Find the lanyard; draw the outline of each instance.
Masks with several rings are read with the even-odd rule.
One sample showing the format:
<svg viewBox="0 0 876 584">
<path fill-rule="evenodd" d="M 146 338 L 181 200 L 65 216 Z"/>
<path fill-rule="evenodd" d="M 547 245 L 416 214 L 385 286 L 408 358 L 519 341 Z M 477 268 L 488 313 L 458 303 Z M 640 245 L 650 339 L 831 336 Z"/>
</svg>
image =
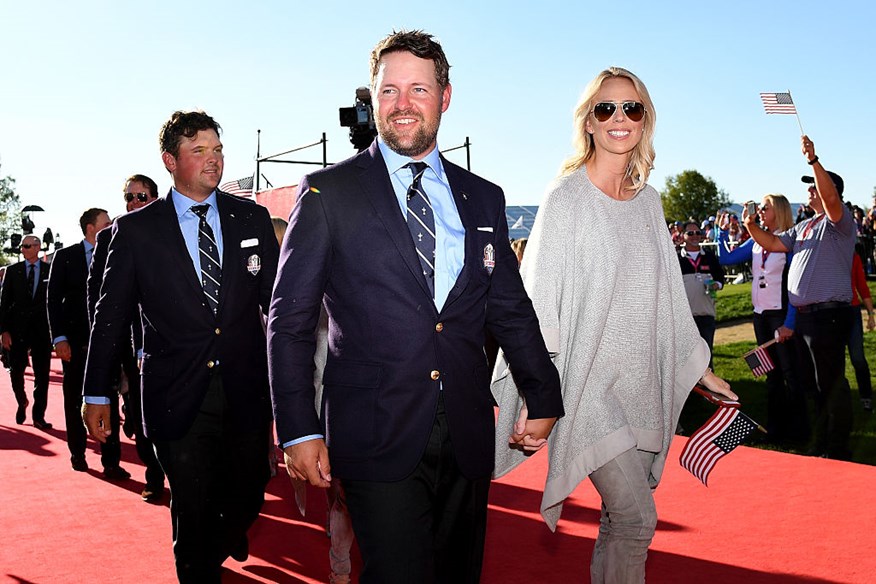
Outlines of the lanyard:
<svg viewBox="0 0 876 584">
<path fill-rule="evenodd" d="M 821 213 L 818 217 L 811 219 L 804 229 L 800 239 L 805 240 L 813 228 L 827 215 Z"/>
<path fill-rule="evenodd" d="M 765 264 L 771 252 L 767 250 L 762 248 L 761 255 L 762 262 L 761 263 L 761 268 L 763 272 L 765 269 Z"/>
</svg>

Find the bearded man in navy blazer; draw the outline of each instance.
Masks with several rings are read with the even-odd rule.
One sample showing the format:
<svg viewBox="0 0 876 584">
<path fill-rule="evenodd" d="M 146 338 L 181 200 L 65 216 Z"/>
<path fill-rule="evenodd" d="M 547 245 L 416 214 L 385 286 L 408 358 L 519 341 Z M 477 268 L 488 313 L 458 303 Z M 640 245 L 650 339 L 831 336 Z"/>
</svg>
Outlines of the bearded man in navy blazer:
<svg viewBox="0 0 876 584">
<path fill-rule="evenodd" d="M 109 408 L 105 405 L 119 344 L 128 342 L 131 311 L 139 305 L 143 326 L 143 352 L 141 398 L 144 427 L 170 484 L 175 562 L 180 583 L 219 583 L 222 563 L 229 556 L 242 562 L 248 556 L 247 530 L 259 515 L 269 474 L 267 445 L 271 414 L 263 317 L 267 312 L 280 249 L 266 208 L 217 190 L 224 169 L 219 125 L 204 112 L 175 112 L 160 133 L 162 159 L 175 184 L 168 195 L 137 211 L 120 217 L 115 221 L 95 315 L 86 371 L 84 417 L 90 433 L 100 441 L 108 435 Z"/>
<path fill-rule="evenodd" d="M 544 442 L 558 416 L 563 414 L 558 375 L 549 357 L 510 247 L 502 189 L 443 159 L 435 142 L 441 115 L 450 104 L 449 66 L 441 47 L 428 33 L 403 31 L 387 36 L 371 54 L 371 83 L 378 137 L 368 150 L 332 167 L 304 177 L 283 244 L 268 326 L 271 387 L 278 433 L 290 475 L 325 488 L 333 476 L 341 479 L 363 560 L 362 583 L 477 582 L 480 576 L 485 533 L 487 499 L 494 458 L 495 426 L 488 365 L 484 350 L 484 330 L 488 327 L 503 348 L 528 405 L 528 418 L 510 439 L 521 447 L 536 448 Z M 323 303 L 329 318 L 329 342 L 321 416 L 313 410 L 314 333 Z"/>
</svg>

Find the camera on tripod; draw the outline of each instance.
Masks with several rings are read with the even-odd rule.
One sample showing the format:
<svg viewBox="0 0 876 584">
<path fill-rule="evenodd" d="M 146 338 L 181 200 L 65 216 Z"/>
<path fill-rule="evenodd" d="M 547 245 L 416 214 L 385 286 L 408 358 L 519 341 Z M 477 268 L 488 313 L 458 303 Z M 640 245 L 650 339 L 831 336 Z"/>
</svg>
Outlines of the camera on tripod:
<svg viewBox="0 0 876 584">
<path fill-rule="evenodd" d="M 351 143 L 359 151 L 367 149 L 377 134 L 370 91 L 368 87 L 359 87 L 356 91 L 356 99 L 355 106 L 339 108 L 339 119 L 341 127 L 350 127 L 349 135 Z"/>
</svg>

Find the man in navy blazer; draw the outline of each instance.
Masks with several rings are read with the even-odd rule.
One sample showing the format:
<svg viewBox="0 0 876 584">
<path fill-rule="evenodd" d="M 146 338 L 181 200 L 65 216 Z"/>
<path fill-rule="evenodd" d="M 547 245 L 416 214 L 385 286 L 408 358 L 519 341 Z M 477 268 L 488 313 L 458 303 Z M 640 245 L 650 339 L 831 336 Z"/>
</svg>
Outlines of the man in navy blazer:
<svg viewBox="0 0 876 584">
<path fill-rule="evenodd" d="M 219 583 L 222 563 L 230 556 L 242 562 L 248 555 L 247 531 L 260 512 L 268 479 L 268 436 L 271 414 L 263 317 L 267 313 L 280 250 L 266 208 L 217 190 L 223 170 L 223 156 L 218 124 L 204 112 L 176 112 L 160 131 L 163 162 L 174 179 L 170 193 L 138 211 L 119 217 L 115 222 L 93 326 L 84 389 L 86 403 L 84 417 L 90 433 L 99 440 L 106 439 L 109 410 L 106 404 L 117 346 L 126 341 L 132 309 L 139 305 L 143 323 L 142 401 L 144 426 L 170 485 L 175 560 L 179 582 Z"/>
<path fill-rule="evenodd" d="M 523 448 L 542 445 L 558 416 L 563 414 L 558 376 L 542 340 L 536 315 L 524 290 L 509 243 L 503 190 L 440 157 L 436 140 L 441 115 L 450 103 L 449 65 L 439 44 L 430 35 L 418 31 L 392 33 L 372 51 L 371 82 L 379 137 L 368 150 L 332 167 L 304 177 L 283 244 L 268 326 L 271 385 L 278 434 L 290 475 L 325 488 L 333 476 L 341 479 L 364 563 L 361 582 L 476 582 L 480 574 L 485 534 L 487 498 L 494 457 L 494 404 L 489 388 L 490 375 L 484 350 L 484 330 L 488 327 L 503 348 L 527 401 L 529 417 L 524 430 L 511 439 Z M 321 417 L 313 409 L 314 333 L 323 303 L 327 312 L 329 337 Z M 412 232 L 406 221 L 413 186 L 427 193 L 410 216 L 431 213 L 435 227 Z M 434 236 L 434 254 L 417 248 L 412 237 Z M 423 161 L 427 166 L 414 177 L 411 161 Z"/>
<path fill-rule="evenodd" d="M 86 283 L 97 234 L 111 222 L 105 209 L 91 208 L 82 213 L 79 223 L 84 237 L 82 241 L 56 251 L 52 261 L 48 285 L 47 300 L 48 316 L 52 340 L 57 355 L 61 359 L 64 373 L 63 382 L 64 407 L 68 446 L 71 456 L 71 465 L 74 470 L 82 472 L 89 470 L 85 457 L 87 434 L 81 418 L 82 389 L 90 330 L 87 303 L 87 288 Z M 101 445 L 101 461 L 107 478 L 124 479 L 131 476 L 119 466 L 121 451 L 117 433 L 113 438 Z M 114 416 L 112 423 L 118 425 L 118 417 Z M 117 393 L 112 399 L 117 404 Z"/>
<path fill-rule="evenodd" d="M 48 392 L 51 354 L 51 344 L 46 309 L 46 293 L 49 274 L 49 264 L 39 259 L 40 239 L 32 234 L 23 238 L 20 248 L 24 260 L 7 267 L 0 294 L 0 329 L 3 349 L 9 351 L 10 380 L 17 402 L 16 423 L 23 424 L 26 418 L 26 408 L 29 402 L 26 395 L 24 375 L 30 354 L 34 379 L 32 418 L 34 427 L 45 430 L 53 428 L 45 420 Z"/>
</svg>

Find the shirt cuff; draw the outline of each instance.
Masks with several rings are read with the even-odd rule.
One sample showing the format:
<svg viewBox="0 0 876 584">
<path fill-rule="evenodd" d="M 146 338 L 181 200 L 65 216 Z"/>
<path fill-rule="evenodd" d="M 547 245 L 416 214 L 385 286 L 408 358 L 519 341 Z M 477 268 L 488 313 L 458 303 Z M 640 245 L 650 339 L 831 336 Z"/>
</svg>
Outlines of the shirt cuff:
<svg viewBox="0 0 876 584">
<path fill-rule="evenodd" d="M 311 434 L 283 443 L 282 446 L 283 449 L 306 441 L 317 439 L 323 439 L 325 435 L 319 434 Z"/>
<path fill-rule="evenodd" d="M 110 405 L 110 399 L 106 397 L 100 396 L 83 396 L 84 403 L 94 405 Z"/>
</svg>

